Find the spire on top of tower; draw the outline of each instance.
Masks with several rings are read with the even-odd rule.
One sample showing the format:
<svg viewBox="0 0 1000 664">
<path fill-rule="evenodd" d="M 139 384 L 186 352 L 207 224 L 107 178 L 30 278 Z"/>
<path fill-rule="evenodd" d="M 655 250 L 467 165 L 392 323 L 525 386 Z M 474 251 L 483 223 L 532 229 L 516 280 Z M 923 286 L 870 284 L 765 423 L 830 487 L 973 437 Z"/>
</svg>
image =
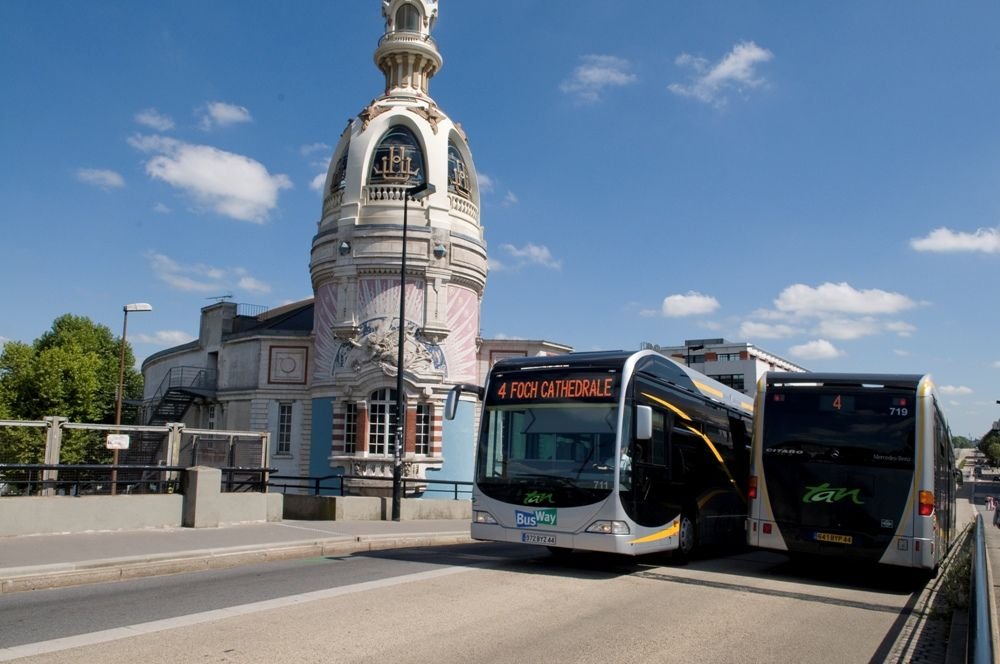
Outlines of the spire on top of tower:
<svg viewBox="0 0 1000 664">
<path fill-rule="evenodd" d="M 443 60 L 429 33 L 438 16 L 438 0 L 382 0 L 382 11 L 386 27 L 374 55 L 375 63 L 384 74 L 386 81 L 385 96 L 429 96 L 428 89 L 429 81 L 442 66 Z"/>
</svg>

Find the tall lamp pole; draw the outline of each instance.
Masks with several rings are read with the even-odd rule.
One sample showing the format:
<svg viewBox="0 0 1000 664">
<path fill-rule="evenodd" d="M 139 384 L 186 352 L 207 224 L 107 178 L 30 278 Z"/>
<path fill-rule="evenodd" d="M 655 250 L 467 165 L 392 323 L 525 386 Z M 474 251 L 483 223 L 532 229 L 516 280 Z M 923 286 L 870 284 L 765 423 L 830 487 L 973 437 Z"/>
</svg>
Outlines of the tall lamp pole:
<svg viewBox="0 0 1000 664">
<path fill-rule="evenodd" d="M 396 423 L 394 443 L 392 498 L 392 521 L 400 521 L 401 489 L 405 420 L 403 382 L 403 374 L 405 335 L 405 303 L 408 199 L 419 200 L 435 192 L 435 186 L 425 181 L 424 183 L 404 189 L 404 198 L 400 282 L 397 362 L 396 405 Z"/>
<path fill-rule="evenodd" d="M 127 325 L 127 317 L 129 312 L 137 312 L 152 311 L 152 306 L 147 303 L 131 303 L 123 306 L 123 330 L 121 340 L 119 370 L 117 389 L 115 416 L 116 434 L 118 431 L 121 423 L 124 383 L 124 371 Z M 111 483 L 111 495 L 117 495 L 117 467 L 119 459 L 119 451 L 116 447 L 113 451 L 113 463 Z"/>
</svg>

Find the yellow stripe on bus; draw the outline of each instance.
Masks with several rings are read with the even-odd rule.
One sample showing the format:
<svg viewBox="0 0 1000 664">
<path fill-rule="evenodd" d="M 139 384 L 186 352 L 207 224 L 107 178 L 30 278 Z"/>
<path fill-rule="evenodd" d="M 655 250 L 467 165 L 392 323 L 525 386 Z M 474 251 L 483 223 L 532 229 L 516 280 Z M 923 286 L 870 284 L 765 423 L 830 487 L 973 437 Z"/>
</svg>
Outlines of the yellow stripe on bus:
<svg viewBox="0 0 1000 664">
<path fill-rule="evenodd" d="M 708 493 L 703 496 L 697 501 L 697 505 L 699 509 L 703 508 L 711 499 L 719 495 L 725 494 L 726 492 L 720 489 L 718 489 Z"/>
<path fill-rule="evenodd" d="M 630 541 L 629 544 L 639 544 L 662 540 L 677 534 L 680 529 L 680 525 L 679 520 L 675 520 L 670 527 L 662 531 Z"/>
<path fill-rule="evenodd" d="M 693 383 L 702 391 L 713 395 L 720 399 L 724 398 L 723 392 L 699 381 L 693 379 Z"/>
<path fill-rule="evenodd" d="M 646 397 L 666 407 L 685 420 L 692 421 L 692 418 L 679 408 L 668 402 L 648 393 L 642 392 L 642 396 Z"/>
<path fill-rule="evenodd" d="M 703 433 L 691 427 L 685 427 L 690 431 L 701 438 L 704 441 L 718 461 L 733 486 L 738 486 L 735 480 L 727 466 L 723 458 L 709 438 Z M 739 492 L 742 499 L 746 502 L 743 493 Z"/>
</svg>

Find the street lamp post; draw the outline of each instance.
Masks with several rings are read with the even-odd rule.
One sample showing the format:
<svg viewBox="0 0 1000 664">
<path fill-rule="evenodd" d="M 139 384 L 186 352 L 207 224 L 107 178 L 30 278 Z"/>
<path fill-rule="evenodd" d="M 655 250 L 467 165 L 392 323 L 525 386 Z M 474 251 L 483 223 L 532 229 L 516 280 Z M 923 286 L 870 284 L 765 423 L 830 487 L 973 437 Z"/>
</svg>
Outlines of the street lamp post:
<svg viewBox="0 0 1000 664">
<path fill-rule="evenodd" d="M 405 440 L 404 430 L 405 420 L 403 382 L 404 349 L 405 341 L 405 302 L 408 199 L 419 200 L 435 192 L 435 186 L 425 181 L 424 183 L 404 189 L 404 197 L 399 302 L 396 396 L 396 423 L 394 443 L 392 498 L 392 521 L 400 521 L 402 468 L 403 462 L 403 448 Z"/>
<path fill-rule="evenodd" d="M 123 399 L 124 381 L 124 369 L 127 326 L 127 317 L 129 312 L 137 312 L 152 311 L 152 306 L 147 303 L 131 303 L 123 306 L 123 330 L 121 339 L 119 371 L 116 400 L 115 419 L 116 433 L 118 433 L 121 422 L 121 415 Z M 111 495 L 117 495 L 117 467 L 119 459 L 119 451 L 116 447 L 113 451 L 113 463 L 111 483 Z"/>
</svg>

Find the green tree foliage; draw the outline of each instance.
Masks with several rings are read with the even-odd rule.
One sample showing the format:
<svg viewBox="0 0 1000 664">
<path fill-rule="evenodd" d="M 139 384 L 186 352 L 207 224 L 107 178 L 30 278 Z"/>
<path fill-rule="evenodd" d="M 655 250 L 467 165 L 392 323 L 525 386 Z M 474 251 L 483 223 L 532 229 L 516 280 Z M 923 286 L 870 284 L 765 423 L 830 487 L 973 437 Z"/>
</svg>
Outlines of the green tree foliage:
<svg viewBox="0 0 1000 664">
<path fill-rule="evenodd" d="M 969 438 L 962 436 L 952 436 L 953 447 L 961 449 L 962 448 L 972 448 L 976 447 L 976 441 L 970 440 Z"/>
<path fill-rule="evenodd" d="M 989 463 L 995 466 L 1000 464 L 1000 431 L 996 430 L 992 430 L 983 436 L 980 442 L 979 448 L 988 458 Z"/>
<path fill-rule="evenodd" d="M 96 324 L 86 317 L 65 314 L 54 321 L 52 327 L 30 345 L 15 341 L 6 343 L 0 356 L 0 418 L 20 420 L 40 420 L 47 416 L 62 416 L 73 422 L 110 424 L 114 423 L 121 341 L 107 326 Z M 37 429 L 6 427 L 0 429 L 0 460 L 23 463 L 39 462 L 44 450 L 44 436 L 39 450 Z M 80 444 L 67 440 L 63 445 L 61 459 L 64 463 L 78 463 L 99 459 L 99 444 L 95 437 L 76 436 Z M 130 346 L 125 346 L 124 399 L 139 399 L 142 394 L 142 375 L 134 369 L 135 359 Z"/>
</svg>

